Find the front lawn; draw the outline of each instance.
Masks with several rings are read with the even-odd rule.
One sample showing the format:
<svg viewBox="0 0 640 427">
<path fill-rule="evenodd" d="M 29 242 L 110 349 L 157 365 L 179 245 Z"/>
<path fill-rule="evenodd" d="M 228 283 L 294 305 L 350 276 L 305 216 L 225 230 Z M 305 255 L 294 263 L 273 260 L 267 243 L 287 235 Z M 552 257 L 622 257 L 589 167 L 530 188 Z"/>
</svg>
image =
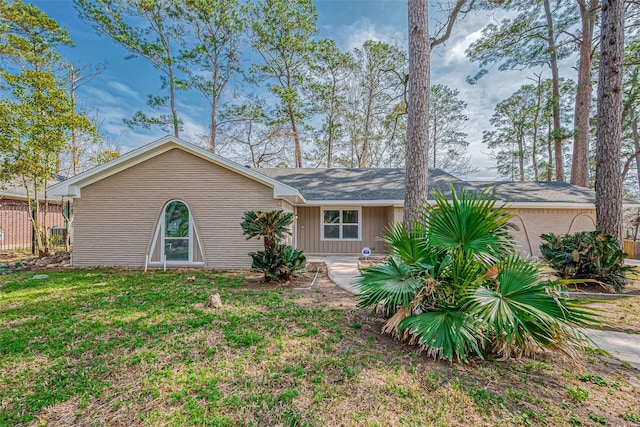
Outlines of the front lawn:
<svg viewBox="0 0 640 427">
<path fill-rule="evenodd" d="M 410 347 L 378 334 L 383 321 L 367 317 L 368 313 L 355 309 L 355 300 L 321 275 L 310 291 L 260 283 L 256 278 L 222 272 L 130 272 L 104 269 L 45 272 L 49 278 L 33 279 L 35 272 L 0 276 L 0 425 L 283 425 L 288 426 L 363 425 L 436 426 L 463 425 L 633 425 L 640 422 L 640 382 L 636 371 L 594 351 L 580 357 L 581 371 L 562 354 L 542 354 L 537 360 L 481 361 L 455 365 L 431 361 Z M 203 303 L 213 293 L 221 294 L 223 309 L 206 308 Z"/>
</svg>

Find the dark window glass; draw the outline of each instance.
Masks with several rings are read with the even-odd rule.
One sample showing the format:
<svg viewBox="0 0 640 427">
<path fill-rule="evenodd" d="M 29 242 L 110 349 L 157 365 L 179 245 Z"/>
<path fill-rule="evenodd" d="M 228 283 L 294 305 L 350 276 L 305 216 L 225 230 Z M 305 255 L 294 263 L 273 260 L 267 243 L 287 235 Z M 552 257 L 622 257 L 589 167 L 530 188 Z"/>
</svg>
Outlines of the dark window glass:
<svg viewBox="0 0 640 427">
<path fill-rule="evenodd" d="M 344 210 L 342 215 L 343 219 L 342 222 L 345 224 L 358 224 L 358 211 L 356 210 Z"/>
<path fill-rule="evenodd" d="M 340 227 L 339 225 L 324 225 L 324 238 L 327 239 L 339 239 L 340 237 L 339 233 Z"/>
<path fill-rule="evenodd" d="M 167 261 L 189 261 L 189 239 L 181 238 L 165 238 L 165 253 Z"/>
<path fill-rule="evenodd" d="M 324 212 L 324 224 L 338 224 L 340 220 L 340 211 L 338 210 L 327 210 L 325 211 Z"/>
<path fill-rule="evenodd" d="M 343 234 L 342 238 L 345 239 L 357 239 L 358 237 L 358 225 L 343 225 Z"/>
</svg>

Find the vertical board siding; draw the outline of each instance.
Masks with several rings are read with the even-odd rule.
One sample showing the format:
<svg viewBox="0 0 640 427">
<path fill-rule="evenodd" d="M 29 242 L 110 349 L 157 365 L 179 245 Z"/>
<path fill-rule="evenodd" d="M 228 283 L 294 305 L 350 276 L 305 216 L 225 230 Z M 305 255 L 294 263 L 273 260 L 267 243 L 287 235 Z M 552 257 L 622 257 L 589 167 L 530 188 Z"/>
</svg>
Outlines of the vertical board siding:
<svg viewBox="0 0 640 427">
<path fill-rule="evenodd" d="M 206 266 L 210 268 L 246 268 L 250 266 L 251 260 L 247 253 L 262 248 L 262 241 L 244 239 L 240 226 L 243 213 L 248 210 L 272 210 L 281 208 L 280 202 L 273 199 L 273 190 L 269 187 L 179 149 L 174 149 L 83 188 L 81 198 L 75 200 L 75 226 L 73 264 L 77 266 L 143 266 L 163 207 L 169 200 L 178 199 L 184 201 L 189 207 L 202 243 Z"/>
<path fill-rule="evenodd" d="M 546 209 L 524 208 L 520 209 L 510 209 L 516 215 L 511 222 L 518 228 L 512 231 L 516 241 L 516 248 L 521 254 L 538 257 L 541 256 L 540 249 L 542 242 L 540 235 L 549 233 L 560 234 L 575 233 L 581 231 L 591 231 L 595 230 L 595 209 Z"/>
<path fill-rule="evenodd" d="M 524 208 L 518 209 L 514 208 L 509 210 L 517 216 L 510 222 L 518 228 L 510 231 L 514 236 L 517 251 L 527 256 L 541 256 L 540 247 L 542 240 L 539 235 L 549 233 L 561 234 L 574 233 L 580 231 L 595 231 L 595 209 L 562 209 L 540 208 Z M 387 214 L 393 216 L 391 221 L 402 221 L 402 207 L 395 207 Z"/>
<path fill-rule="evenodd" d="M 298 233 L 297 246 L 307 253 L 316 254 L 360 254 L 363 247 L 368 247 L 375 253 L 385 253 L 384 243 L 378 240 L 388 223 L 388 207 L 362 207 L 361 231 L 362 241 L 321 241 L 321 207 L 297 207 L 298 214 L 297 227 Z"/>
</svg>

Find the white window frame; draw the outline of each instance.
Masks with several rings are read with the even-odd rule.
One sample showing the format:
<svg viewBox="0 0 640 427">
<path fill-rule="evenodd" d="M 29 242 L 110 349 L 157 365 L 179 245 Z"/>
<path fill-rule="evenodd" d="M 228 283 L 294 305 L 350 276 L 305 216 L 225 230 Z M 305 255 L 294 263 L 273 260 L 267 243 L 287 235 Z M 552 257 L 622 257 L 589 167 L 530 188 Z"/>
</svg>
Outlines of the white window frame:
<svg viewBox="0 0 640 427">
<path fill-rule="evenodd" d="M 194 250 L 198 250 L 194 246 L 194 235 L 196 239 L 199 247 L 201 248 L 201 243 L 194 225 L 193 215 L 189 206 L 184 200 L 178 199 L 172 199 L 165 203 L 162 209 L 159 223 L 158 223 L 156 231 L 156 236 L 160 238 L 154 238 L 154 240 L 150 252 L 150 257 L 155 251 L 156 243 L 160 243 L 161 252 L 161 261 L 150 262 L 150 264 L 161 264 L 165 263 L 168 265 L 204 265 L 204 262 L 194 262 L 193 260 Z M 188 242 L 189 248 L 188 259 L 185 261 L 171 260 L 166 260 L 165 250 L 166 212 L 168 206 L 174 202 L 180 202 L 185 205 L 189 213 L 189 231 Z M 176 238 L 168 238 L 172 240 Z"/>
<path fill-rule="evenodd" d="M 362 241 L 362 226 L 363 220 L 361 207 L 330 206 L 320 206 L 320 231 L 321 241 L 342 241 L 349 242 Z M 340 212 L 339 217 L 341 222 L 333 225 L 339 225 L 339 238 L 325 238 L 324 233 L 324 213 L 329 210 L 336 210 Z M 343 211 L 358 211 L 358 224 L 345 224 L 348 225 L 358 225 L 358 235 L 357 239 L 349 238 L 342 238 L 343 230 L 343 225 L 342 221 L 343 215 Z"/>
</svg>

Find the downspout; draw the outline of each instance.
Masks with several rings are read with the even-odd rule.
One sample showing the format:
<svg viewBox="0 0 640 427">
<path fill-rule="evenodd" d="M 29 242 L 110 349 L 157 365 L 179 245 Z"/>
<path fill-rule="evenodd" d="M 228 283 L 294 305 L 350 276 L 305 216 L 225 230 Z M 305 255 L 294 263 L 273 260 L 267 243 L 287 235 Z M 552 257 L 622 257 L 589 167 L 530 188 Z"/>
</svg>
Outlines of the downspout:
<svg viewBox="0 0 640 427">
<path fill-rule="evenodd" d="M 294 206 L 294 241 L 293 243 L 294 249 L 298 249 L 298 215 L 297 206 Z"/>
</svg>

